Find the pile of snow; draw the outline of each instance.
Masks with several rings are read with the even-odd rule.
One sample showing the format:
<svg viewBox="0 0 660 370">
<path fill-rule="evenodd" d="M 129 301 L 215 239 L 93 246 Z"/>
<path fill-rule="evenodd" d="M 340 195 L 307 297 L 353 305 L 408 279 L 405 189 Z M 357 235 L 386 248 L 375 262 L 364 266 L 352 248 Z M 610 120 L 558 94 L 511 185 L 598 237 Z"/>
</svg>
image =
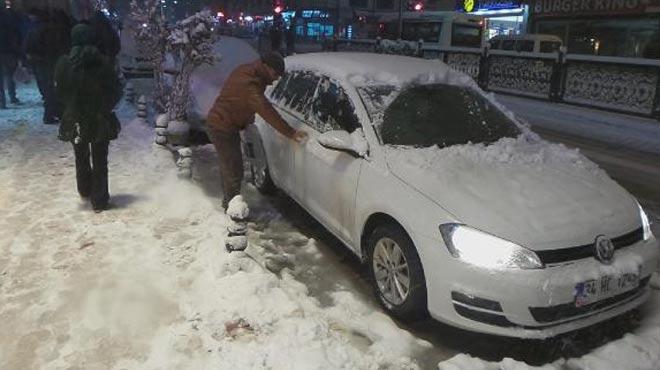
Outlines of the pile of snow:
<svg viewBox="0 0 660 370">
<path fill-rule="evenodd" d="M 439 82 L 457 84 L 475 84 L 469 77 L 452 69 L 445 64 L 437 60 L 430 60 L 394 55 L 377 55 L 366 53 L 336 52 L 332 53 L 323 53 L 301 54 L 286 58 L 287 69 L 301 69 L 319 73 L 340 81 L 348 81 L 355 86 L 376 85 L 388 85 L 399 86 L 409 83 L 426 83 Z"/>
<path fill-rule="evenodd" d="M 406 161 L 412 166 L 430 169 L 443 174 L 454 172 L 458 162 L 477 163 L 488 165 L 514 167 L 519 169 L 526 168 L 537 168 L 542 170 L 553 169 L 565 171 L 586 172 L 598 176 L 607 177 L 607 174 L 594 163 L 581 154 L 578 149 L 570 149 L 562 144 L 556 144 L 545 141 L 532 132 L 526 132 L 515 138 L 503 138 L 494 143 L 488 144 L 474 144 L 456 145 L 444 148 L 437 147 L 419 148 L 399 146 L 390 146 L 388 152 L 392 159 Z"/>
</svg>

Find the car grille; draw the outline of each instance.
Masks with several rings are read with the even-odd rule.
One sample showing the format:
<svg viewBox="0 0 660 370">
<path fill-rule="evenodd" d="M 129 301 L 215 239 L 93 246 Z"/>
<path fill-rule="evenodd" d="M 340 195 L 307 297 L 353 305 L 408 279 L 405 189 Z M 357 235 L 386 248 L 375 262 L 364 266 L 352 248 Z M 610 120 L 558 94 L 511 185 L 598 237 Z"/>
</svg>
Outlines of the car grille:
<svg viewBox="0 0 660 370">
<path fill-rule="evenodd" d="M 615 305 L 641 293 L 649 282 L 650 276 L 640 280 L 639 286 L 634 289 L 606 299 L 581 307 L 576 307 L 573 302 L 549 307 L 530 307 L 529 309 L 532 316 L 538 323 L 548 323 L 582 315 Z"/>
<path fill-rule="evenodd" d="M 579 246 L 560 249 L 550 250 L 536 251 L 537 255 L 544 264 L 553 264 L 572 261 L 590 257 L 594 257 L 594 245 L 592 242 L 591 244 Z M 612 239 L 613 244 L 615 249 L 618 249 L 630 246 L 642 240 L 643 238 L 643 230 L 640 226 L 640 228 L 628 233 Z"/>
</svg>

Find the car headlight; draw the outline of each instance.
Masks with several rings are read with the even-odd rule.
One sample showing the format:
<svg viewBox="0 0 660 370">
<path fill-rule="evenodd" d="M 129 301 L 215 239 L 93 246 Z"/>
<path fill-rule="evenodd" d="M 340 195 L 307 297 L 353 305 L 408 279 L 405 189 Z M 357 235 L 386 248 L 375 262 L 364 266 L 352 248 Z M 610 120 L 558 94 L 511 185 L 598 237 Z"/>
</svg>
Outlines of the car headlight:
<svg viewBox="0 0 660 370">
<path fill-rule="evenodd" d="M 486 268 L 497 269 L 519 268 L 522 269 L 537 269 L 545 267 L 535 252 L 511 242 L 486 233 L 462 224 L 450 223 L 440 225 L 440 229 L 444 242 L 452 256 L 462 260 L 467 263 Z"/>
<path fill-rule="evenodd" d="M 643 231 L 643 240 L 645 241 L 649 240 L 652 236 L 652 233 L 649 220 L 647 215 L 639 203 L 638 202 L 638 206 L 642 225 Z"/>
</svg>

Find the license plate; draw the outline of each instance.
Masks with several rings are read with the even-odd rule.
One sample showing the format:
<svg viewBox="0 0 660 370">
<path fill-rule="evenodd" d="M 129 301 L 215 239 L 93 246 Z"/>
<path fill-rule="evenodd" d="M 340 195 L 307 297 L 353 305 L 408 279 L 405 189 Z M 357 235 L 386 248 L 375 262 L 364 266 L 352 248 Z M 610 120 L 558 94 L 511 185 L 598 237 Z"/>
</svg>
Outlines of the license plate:
<svg viewBox="0 0 660 370">
<path fill-rule="evenodd" d="M 639 274 L 631 273 L 625 273 L 625 274 L 613 276 L 609 275 L 594 280 L 590 280 L 576 284 L 574 293 L 575 299 L 575 306 L 580 307 L 620 294 L 635 288 L 639 285 Z"/>
</svg>

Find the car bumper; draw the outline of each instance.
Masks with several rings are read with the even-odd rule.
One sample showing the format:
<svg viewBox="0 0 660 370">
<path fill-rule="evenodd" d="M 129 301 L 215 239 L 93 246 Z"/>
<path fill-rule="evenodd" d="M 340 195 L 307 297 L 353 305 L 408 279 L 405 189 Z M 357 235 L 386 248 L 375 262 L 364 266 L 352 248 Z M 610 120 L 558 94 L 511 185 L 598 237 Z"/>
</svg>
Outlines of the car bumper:
<svg viewBox="0 0 660 370">
<path fill-rule="evenodd" d="M 450 256 L 441 242 L 433 239 L 415 237 L 426 277 L 429 314 L 437 320 L 468 330 L 497 335 L 528 338 L 546 338 L 583 328 L 622 314 L 643 304 L 650 297 L 649 279 L 658 267 L 658 244 L 655 238 L 617 251 L 611 265 L 605 265 L 593 258 L 587 258 L 538 270 L 513 270 L 499 271 L 480 268 L 466 264 Z M 575 290 L 578 283 L 607 276 L 615 276 L 633 272 L 640 275 L 640 284 L 581 307 L 575 306 Z"/>
</svg>

